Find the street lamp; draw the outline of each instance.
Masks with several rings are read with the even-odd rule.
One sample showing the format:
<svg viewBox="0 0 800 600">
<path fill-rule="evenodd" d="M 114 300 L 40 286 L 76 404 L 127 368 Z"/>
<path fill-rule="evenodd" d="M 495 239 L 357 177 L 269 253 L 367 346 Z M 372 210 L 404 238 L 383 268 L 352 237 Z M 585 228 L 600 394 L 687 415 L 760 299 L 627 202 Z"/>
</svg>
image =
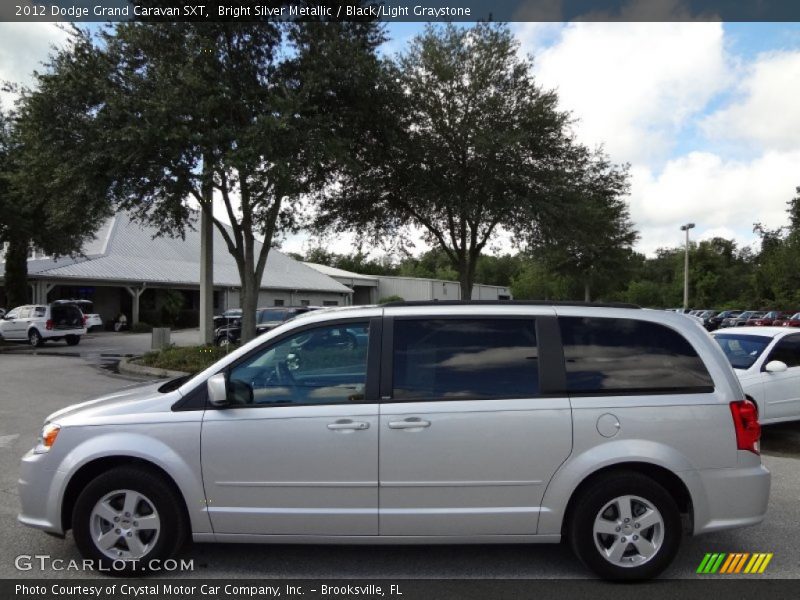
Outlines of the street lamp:
<svg viewBox="0 0 800 600">
<path fill-rule="evenodd" d="M 689 275 L 689 230 L 695 227 L 695 223 L 688 223 L 681 226 L 680 230 L 685 232 L 686 236 L 685 241 L 685 253 L 684 276 L 684 288 L 683 305 L 684 313 L 688 308 L 688 297 Z"/>
</svg>

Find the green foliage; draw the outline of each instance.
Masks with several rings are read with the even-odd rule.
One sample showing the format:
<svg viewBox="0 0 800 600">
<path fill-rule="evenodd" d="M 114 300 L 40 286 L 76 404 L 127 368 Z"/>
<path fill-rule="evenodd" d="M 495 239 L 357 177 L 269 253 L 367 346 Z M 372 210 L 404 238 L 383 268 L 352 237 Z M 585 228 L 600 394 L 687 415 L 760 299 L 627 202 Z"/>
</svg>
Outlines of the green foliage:
<svg viewBox="0 0 800 600">
<path fill-rule="evenodd" d="M 153 325 L 147 322 L 143 321 L 139 321 L 133 325 L 129 330 L 133 333 L 150 333 L 153 329 Z"/>
<path fill-rule="evenodd" d="M 404 298 L 398 295 L 392 295 L 378 299 L 378 303 L 380 305 L 389 303 L 394 302 L 403 302 Z"/>
<path fill-rule="evenodd" d="M 540 89 L 533 79 L 532 60 L 520 56 L 518 43 L 506 25 L 480 23 L 468 28 L 451 25 L 430 26 L 412 41 L 406 52 L 386 67 L 384 104 L 376 104 L 375 110 L 383 116 L 382 128 L 368 141 L 363 152 L 354 155 L 335 187 L 329 188 L 317 226 L 322 229 L 355 229 L 377 240 L 400 239 L 413 227 L 423 231 L 426 242 L 444 253 L 449 263 L 448 279 L 457 273 L 464 297 L 470 296 L 479 257 L 501 228 L 520 233 L 532 228 L 564 226 L 563 222 L 546 216 L 558 210 L 566 180 L 562 163 L 572 147 L 568 132 L 569 116 L 558 110 L 556 93 Z"/>
<path fill-rule="evenodd" d="M 210 346 L 176 347 L 172 346 L 161 350 L 146 353 L 139 361 L 142 365 L 163 369 L 187 372 L 191 374 L 195 374 L 209 367 L 230 352 L 231 348 L 222 348 Z"/>
<path fill-rule="evenodd" d="M 163 291 L 161 297 L 162 305 L 161 309 L 164 322 L 174 325 L 177 321 L 185 302 L 184 295 L 179 291 L 167 289 Z"/>
</svg>

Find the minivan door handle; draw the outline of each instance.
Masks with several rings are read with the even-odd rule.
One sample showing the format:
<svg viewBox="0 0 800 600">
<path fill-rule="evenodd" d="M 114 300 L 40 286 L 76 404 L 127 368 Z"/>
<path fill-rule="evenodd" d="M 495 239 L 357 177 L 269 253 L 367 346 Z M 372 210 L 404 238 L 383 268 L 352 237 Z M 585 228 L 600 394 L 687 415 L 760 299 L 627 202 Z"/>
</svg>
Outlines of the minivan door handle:
<svg viewBox="0 0 800 600">
<path fill-rule="evenodd" d="M 430 421 L 424 420 L 417 418 L 411 418 L 400 421 L 390 421 L 388 425 L 390 429 L 404 429 L 425 428 L 431 425 Z"/>
<path fill-rule="evenodd" d="M 369 428 L 369 422 L 360 422 L 349 420 L 340 420 L 333 423 L 329 423 L 326 427 L 330 430 L 365 430 Z"/>
</svg>

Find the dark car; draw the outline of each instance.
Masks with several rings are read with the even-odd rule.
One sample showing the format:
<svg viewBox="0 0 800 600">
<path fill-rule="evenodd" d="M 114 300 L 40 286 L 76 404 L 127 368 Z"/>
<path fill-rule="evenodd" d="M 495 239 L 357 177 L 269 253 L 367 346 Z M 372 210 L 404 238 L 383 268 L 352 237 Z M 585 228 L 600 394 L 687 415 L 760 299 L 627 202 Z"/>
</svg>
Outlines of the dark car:
<svg viewBox="0 0 800 600">
<path fill-rule="evenodd" d="M 710 319 L 714 317 L 718 314 L 718 310 L 706 309 L 700 309 L 693 311 L 693 315 L 703 320 L 703 325 L 707 330 L 709 326 Z"/>
<path fill-rule="evenodd" d="M 257 309 L 256 316 L 256 322 L 257 336 L 269 331 L 289 320 L 301 314 L 303 314 L 315 309 L 317 307 L 304 306 L 300 307 L 283 307 L 261 308 Z M 215 330 L 215 344 L 219 346 L 223 346 L 234 343 L 238 343 L 241 337 L 241 310 L 239 318 L 234 318 L 232 322 L 228 324 L 224 324 Z"/>
<path fill-rule="evenodd" d="M 712 331 L 721 327 L 724 320 L 730 318 L 738 317 L 743 311 L 737 310 L 727 310 L 718 313 L 717 315 L 710 318 L 709 319 L 706 325 L 706 329 Z"/>
<path fill-rule="evenodd" d="M 745 326 L 749 320 L 763 317 L 767 313 L 764 311 L 754 311 L 746 311 L 742 313 L 737 317 L 732 317 L 724 320 L 722 326 L 723 327 L 736 327 Z"/>
<path fill-rule="evenodd" d="M 777 321 L 790 317 L 792 313 L 788 313 L 781 311 L 771 311 L 759 317 L 751 317 L 746 324 L 748 326 L 771 326 Z"/>
<path fill-rule="evenodd" d="M 225 310 L 222 315 L 214 315 L 213 320 L 213 326 L 215 331 L 224 326 L 233 324 L 236 320 L 240 320 L 242 315 L 242 310 L 239 308 Z"/>
</svg>

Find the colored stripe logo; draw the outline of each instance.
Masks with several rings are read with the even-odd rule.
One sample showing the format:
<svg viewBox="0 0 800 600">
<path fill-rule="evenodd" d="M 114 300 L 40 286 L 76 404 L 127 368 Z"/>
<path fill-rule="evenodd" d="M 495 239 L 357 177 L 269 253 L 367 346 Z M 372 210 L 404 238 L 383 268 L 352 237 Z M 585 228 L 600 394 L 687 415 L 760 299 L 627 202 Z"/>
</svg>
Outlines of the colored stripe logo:
<svg viewBox="0 0 800 600">
<path fill-rule="evenodd" d="M 700 574 L 760 574 L 765 572 L 767 566 L 773 557 L 773 553 L 706 553 L 696 572 Z"/>
</svg>

